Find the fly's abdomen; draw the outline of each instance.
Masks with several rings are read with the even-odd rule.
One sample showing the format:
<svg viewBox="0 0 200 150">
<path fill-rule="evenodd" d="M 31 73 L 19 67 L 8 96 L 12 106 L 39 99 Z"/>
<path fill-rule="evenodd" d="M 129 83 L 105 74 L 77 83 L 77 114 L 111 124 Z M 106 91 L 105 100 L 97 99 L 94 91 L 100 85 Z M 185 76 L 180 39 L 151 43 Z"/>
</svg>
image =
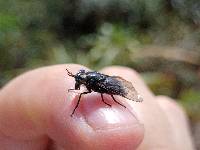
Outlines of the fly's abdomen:
<svg viewBox="0 0 200 150">
<path fill-rule="evenodd" d="M 114 78 L 110 77 L 106 78 L 106 79 L 103 84 L 104 87 L 106 91 L 105 93 L 113 95 L 122 95 L 126 94 L 123 92 L 125 92 L 123 87 L 119 81 Z"/>
</svg>

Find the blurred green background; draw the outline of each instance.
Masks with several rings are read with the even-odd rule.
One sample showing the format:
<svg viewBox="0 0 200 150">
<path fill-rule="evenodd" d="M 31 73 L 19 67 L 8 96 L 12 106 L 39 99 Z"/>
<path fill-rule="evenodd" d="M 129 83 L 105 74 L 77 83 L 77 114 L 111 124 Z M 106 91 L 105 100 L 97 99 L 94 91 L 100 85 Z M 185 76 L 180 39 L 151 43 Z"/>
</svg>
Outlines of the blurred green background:
<svg viewBox="0 0 200 150">
<path fill-rule="evenodd" d="M 79 63 L 96 70 L 109 65 L 124 65 L 135 69 L 140 72 L 145 81 L 156 95 L 162 94 L 170 96 L 174 98 L 184 106 L 190 118 L 193 134 L 198 148 L 200 149 L 200 108 L 200 10 L 200 0 L 105 0 L 58 0 L 54 1 L 50 0 L 0 0 L 0 87 L 16 76 L 25 71 L 42 66 L 61 63 Z"/>
</svg>

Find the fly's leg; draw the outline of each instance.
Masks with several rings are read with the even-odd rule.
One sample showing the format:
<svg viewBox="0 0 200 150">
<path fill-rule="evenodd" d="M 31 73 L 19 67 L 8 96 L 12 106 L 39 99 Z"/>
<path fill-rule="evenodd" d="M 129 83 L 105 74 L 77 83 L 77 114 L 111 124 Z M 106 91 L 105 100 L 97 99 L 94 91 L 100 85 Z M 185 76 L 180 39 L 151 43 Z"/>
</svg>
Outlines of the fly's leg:
<svg viewBox="0 0 200 150">
<path fill-rule="evenodd" d="M 111 96 L 115 102 L 124 107 L 125 108 L 127 107 L 117 101 L 112 94 Z"/>
<path fill-rule="evenodd" d="M 77 90 L 75 89 L 68 89 L 68 92 Z"/>
<path fill-rule="evenodd" d="M 73 89 L 68 89 L 68 92 L 77 93 L 81 94 L 80 93 L 79 90 Z"/>
<path fill-rule="evenodd" d="M 84 92 L 79 95 L 79 98 L 77 103 L 71 115 L 71 118 L 75 112 L 75 111 L 77 108 L 80 102 L 81 97 L 83 94 L 87 94 L 92 92 L 90 91 L 86 91 L 88 92 Z"/>
<path fill-rule="evenodd" d="M 105 101 L 103 97 L 103 94 L 101 92 L 101 97 L 103 102 L 110 107 L 112 106 L 106 102 Z"/>
<path fill-rule="evenodd" d="M 73 91 L 71 92 L 75 91 L 80 90 L 80 87 L 76 88 L 75 86 L 75 89 L 68 89 L 68 92 Z"/>
</svg>

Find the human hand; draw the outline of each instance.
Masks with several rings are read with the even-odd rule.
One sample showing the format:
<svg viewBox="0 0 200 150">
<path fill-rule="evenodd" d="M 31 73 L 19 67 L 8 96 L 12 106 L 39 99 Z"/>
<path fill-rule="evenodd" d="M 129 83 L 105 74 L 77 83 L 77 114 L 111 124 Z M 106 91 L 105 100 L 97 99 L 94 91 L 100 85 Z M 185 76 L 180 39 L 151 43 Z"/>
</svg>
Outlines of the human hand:
<svg viewBox="0 0 200 150">
<path fill-rule="evenodd" d="M 111 75 L 118 75 L 131 82 L 144 99 L 143 103 L 138 103 L 116 96 L 116 99 L 123 103 L 127 108 L 122 107 L 114 102 L 110 96 L 105 94 L 105 98 L 112 106 L 111 108 L 102 103 L 100 94 L 96 93 L 87 94 L 82 97 L 80 104 L 73 117 L 70 116 L 78 99 L 77 93 L 68 93 L 66 89 L 74 88 L 74 79 L 67 75 L 66 68 L 70 69 L 71 72 L 75 73 L 84 66 L 68 64 L 70 65 L 60 65 L 41 68 L 31 71 L 20 76 L 8 83 L 0 92 L 0 145 L 2 150 L 65 150 L 70 149 L 91 150 L 108 150 L 113 149 L 118 150 L 132 150 L 137 148 L 140 150 L 153 150 L 157 149 L 178 150 L 194 150 L 189 130 L 186 115 L 179 105 L 169 98 L 161 96 L 157 96 L 153 95 L 136 72 L 128 68 L 122 67 L 110 67 L 104 68 L 101 72 Z"/>
</svg>

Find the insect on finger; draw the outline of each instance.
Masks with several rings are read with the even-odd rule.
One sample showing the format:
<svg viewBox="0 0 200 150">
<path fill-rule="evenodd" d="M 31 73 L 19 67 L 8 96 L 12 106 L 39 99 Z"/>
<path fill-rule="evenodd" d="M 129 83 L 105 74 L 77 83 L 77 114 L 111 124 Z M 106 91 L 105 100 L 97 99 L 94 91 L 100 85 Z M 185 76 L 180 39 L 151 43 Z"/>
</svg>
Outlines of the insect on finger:
<svg viewBox="0 0 200 150">
<path fill-rule="evenodd" d="M 80 90 L 80 86 L 83 85 L 87 88 L 88 91 L 80 94 L 79 97 L 78 101 L 71 115 L 72 117 L 75 112 L 76 108 L 77 109 L 81 99 L 81 97 L 83 94 L 87 94 L 92 92 L 97 92 L 101 94 L 101 98 L 103 102 L 107 105 L 111 107 L 111 105 L 104 101 L 103 94 L 106 94 L 111 95 L 112 99 L 118 104 L 125 108 L 127 107 L 125 106 L 116 100 L 113 95 L 118 95 L 133 101 L 138 102 L 142 102 L 143 100 L 142 98 L 137 92 L 133 86 L 131 82 L 127 81 L 124 79 L 118 76 L 111 76 L 100 73 L 95 71 L 91 71 L 79 70 L 80 71 L 75 74 L 73 74 L 67 69 L 66 69 L 69 76 L 75 78 L 75 89 L 69 89 L 68 92 L 71 91 Z"/>
</svg>

